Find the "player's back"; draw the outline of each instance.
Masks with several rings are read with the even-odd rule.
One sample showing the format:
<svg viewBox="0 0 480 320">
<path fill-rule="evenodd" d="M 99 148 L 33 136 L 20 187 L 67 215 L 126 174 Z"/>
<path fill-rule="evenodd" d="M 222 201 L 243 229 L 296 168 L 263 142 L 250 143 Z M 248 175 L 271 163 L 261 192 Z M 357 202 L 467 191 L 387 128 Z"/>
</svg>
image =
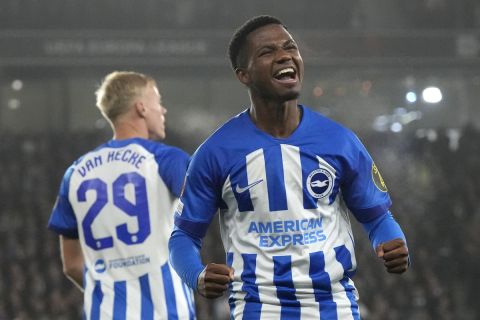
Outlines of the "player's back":
<svg viewBox="0 0 480 320">
<path fill-rule="evenodd" d="M 181 187 L 189 157 L 182 150 L 143 139 L 136 138 L 120 141 L 110 141 L 82 157 L 68 170 L 64 180 L 68 188 L 66 192 L 77 223 L 78 236 L 84 256 L 86 270 L 84 279 L 85 297 L 85 316 L 92 319 L 194 319 L 194 310 L 191 291 L 184 285 L 168 263 L 168 239 L 173 228 L 173 213 Z"/>
</svg>

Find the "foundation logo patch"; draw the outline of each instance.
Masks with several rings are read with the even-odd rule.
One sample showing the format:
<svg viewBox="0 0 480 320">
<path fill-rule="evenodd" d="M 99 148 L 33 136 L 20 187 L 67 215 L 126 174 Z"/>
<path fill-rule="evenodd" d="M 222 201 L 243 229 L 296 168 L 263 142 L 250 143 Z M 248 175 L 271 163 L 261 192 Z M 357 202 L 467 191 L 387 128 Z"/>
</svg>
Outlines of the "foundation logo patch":
<svg viewBox="0 0 480 320">
<path fill-rule="evenodd" d="M 97 273 L 102 273 L 106 271 L 106 265 L 104 260 L 102 259 L 98 259 L 95 264 L 95 266 L 94 268 Z"/>
<path fill-rule="evenodd" d="M 314 198 L 320 199 L 330 194 L 333 188 L 333 174 L 328 170 L 323 168 L 319 168 L 311 172 L 307 178 L 306 184 L 308 191 Z"/>
<path fill-rule="evenodd" d="M 372 164 L 372 179 L 375 185 L 379 190 L 383 192 L 387 192 L 388 190 L 384 181 L 377 167 L 373 162 Z"/>
</svg>

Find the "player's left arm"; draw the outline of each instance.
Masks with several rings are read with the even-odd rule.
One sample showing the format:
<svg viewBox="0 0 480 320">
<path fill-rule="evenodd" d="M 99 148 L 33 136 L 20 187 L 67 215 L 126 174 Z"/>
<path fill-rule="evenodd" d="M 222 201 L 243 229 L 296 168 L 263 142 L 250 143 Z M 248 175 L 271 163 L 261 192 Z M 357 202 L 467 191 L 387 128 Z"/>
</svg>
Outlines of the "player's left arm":
<svg viewBox="0 0 480 320">
<path fill-rule="evenodd" d="M 405 272 L 409 266 L 409 258 L 408 247 L 403 239 L 394 239 L 387 242 L 382 243 L 376 248 L 376 252 L 378 257 L 383 259 L 385 267 L 389 273 L 396 273 L 400 274 Z"/>
<path fill-rule="evenodd" d="M 395 220 L 390 212 L 386 212 L 386 213 L 369 222 L 362 224 L 368 235 L 378 257 L 383 260 L 387 272 L 400 274 L 405 272 L 408 268 L 410 264 L 410 261 L 406 238 L 400 226 Z"/>
<path fill-rule="evenodd" d="M 388 272 L 393 273 L 402 273 L 406 271 L 409 265 L 409 256 L 406 238 L 401 228 L 390 213 L 389 208 L 392 203 L 386 186 L 375 163 L 362 143 L 352 132 L 347 133 L 350 138 L 346 148 L 346 153 L 347 165 L 343 167 L 342 185 L 342 189 L 346 203 L 349 208 L 358 221 L 362 223 L 367 232 L 378 257 L 382 259 Z"/>
<path fill-rule="evenodd" d="M 70 238 L 61 235 L 59 238 L 60 240 L 60 250 L 64 274 L 83 292 L 83 280 L 84 260 L 82 251 L 80 243 L 78 239 Z"/>
</svg>

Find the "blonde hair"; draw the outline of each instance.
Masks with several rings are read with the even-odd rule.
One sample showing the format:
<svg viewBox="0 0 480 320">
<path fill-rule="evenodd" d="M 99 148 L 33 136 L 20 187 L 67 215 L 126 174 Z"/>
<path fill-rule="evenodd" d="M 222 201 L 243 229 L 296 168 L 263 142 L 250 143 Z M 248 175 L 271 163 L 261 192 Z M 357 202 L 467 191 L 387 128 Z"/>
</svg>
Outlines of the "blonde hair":
<svg viewBox="0 0 480 320">
<path fill-rule="evenodd" d="M 132 103 L 134 98 L 141 94 L 146 87 L 150 84 L 156 85 L 155 80 L 151 77 L 141 73 L 126 71 L 114 71 L 106 76 L 96 92 L 96 105 L 100 110 L 104 117 L 112 123 L 121 115 L 127 112 Z"/>
</svg>

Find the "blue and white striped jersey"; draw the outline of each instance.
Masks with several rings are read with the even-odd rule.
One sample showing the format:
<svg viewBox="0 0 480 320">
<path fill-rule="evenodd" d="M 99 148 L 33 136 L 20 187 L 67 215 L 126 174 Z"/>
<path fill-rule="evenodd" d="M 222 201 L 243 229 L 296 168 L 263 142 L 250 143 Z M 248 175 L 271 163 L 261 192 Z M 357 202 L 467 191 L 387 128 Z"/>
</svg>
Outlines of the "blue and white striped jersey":
<svg viewBox="0 0 480 320">
<path fill-rule="evenodd" d="M 123 140 L 112 140 L 81 157 L 65 173 L 49 223 L 49 228 L 64 236 L 79 239 L 85 260 L 84 293 L 84 310 L 86 319 L 196 319 L 192 292 L 180 279 L 168 262 L 168 240 L 173 228 L 173 211 L 177 204 L 189 159 L 188 155 L 180 149 L 140 138 Z"/>
<path fill-rule="evenodd" d="M 219 210 L 221 234 L 227 262 L 235 271 L 235 278 L 231 286 L 229 302 L 233 319 L 359 319 L 357 291 L 351 279 L 356 269 L 353 237 L 349 219 L 350 212 L 361 222 L 367 222 L 386 212 L 391 202 L 383 181 L 366 149 L 352 132 L 303 106 L 303 117 L 298 127 L 289 138 L 277 139 L 258 129 L 252 122 L 247 110 L 233 118 L 213 134 L 197 151 L 193 157 L 188 170 L 185 189 L 176 212 L 175 223 L 180 229 L 198 237 L 203 237 L 215 213 Z"/>
</svg>

